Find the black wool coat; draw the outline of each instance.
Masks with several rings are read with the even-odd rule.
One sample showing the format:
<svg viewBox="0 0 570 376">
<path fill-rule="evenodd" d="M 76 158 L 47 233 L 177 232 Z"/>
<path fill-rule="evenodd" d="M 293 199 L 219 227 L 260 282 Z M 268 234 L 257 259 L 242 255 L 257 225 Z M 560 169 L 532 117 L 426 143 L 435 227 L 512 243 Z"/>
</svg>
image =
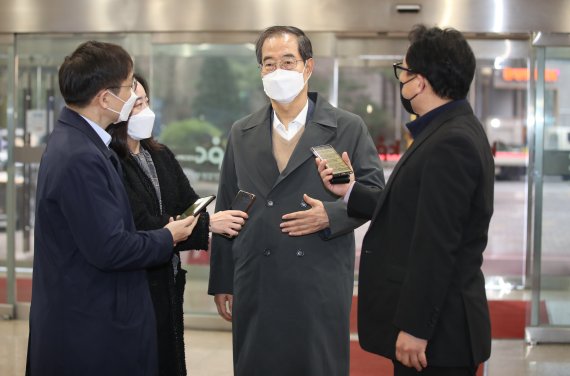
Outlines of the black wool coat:
<svg viewBox="0 0 570 376">
<path fill-rule="evenodd" d="M 137 230 L 150 230 L 164 227 L 168 222 L 170 217 L 175 217 L 180 214 L 199 197 L 192 188 L 185 174 L 170 149 L 164 146 L 158 151 L 149 150 L 156 169 L 159 182 L 163 209 L 162 215 L 153 184 L 132 156 L 122 159 L 123 179 L 129 198 Z M 186 271 L 181 268 L 180 260 L 176 266 L 177 274 L 175 279 L 172 261 L 159 266 L 147 269 L 148 281 L 156 316 L 159 359 L 159 376 L 186 375 L 183 335 L 183 297 L 186 278 Z M 208 250 L 208 228 L 209 220 L 208 213 L 200 215 L 199 221 L 192 234 L 187 240 L 178 244 L 174 250 L 177 255 L 183 250 Z"/>
</svg>

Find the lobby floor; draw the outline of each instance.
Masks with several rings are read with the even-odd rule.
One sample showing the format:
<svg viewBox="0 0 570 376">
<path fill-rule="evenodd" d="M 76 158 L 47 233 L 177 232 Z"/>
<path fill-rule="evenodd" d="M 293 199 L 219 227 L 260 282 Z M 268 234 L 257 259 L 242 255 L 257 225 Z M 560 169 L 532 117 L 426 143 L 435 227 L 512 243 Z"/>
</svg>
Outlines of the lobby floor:
<svg viewBox="0 0 570 376">
<path fill-rule="evenodd" d="M 526 346 L 522 340 L 493 340 L 492 356 L 487 365 L 485 376 L 570 376 L 570 345 L 548 345 Z M 231 333 L 226 331 L 207 331 L 185 330 L 186 356 L 189 376 L 232 376 L 232 368 Z M 24 376 L 25 365 L 28 329 L 28 322 L 24 320 L 12 320 L 8 321 L 0 321 L 0 376 Z"/>
</svg>

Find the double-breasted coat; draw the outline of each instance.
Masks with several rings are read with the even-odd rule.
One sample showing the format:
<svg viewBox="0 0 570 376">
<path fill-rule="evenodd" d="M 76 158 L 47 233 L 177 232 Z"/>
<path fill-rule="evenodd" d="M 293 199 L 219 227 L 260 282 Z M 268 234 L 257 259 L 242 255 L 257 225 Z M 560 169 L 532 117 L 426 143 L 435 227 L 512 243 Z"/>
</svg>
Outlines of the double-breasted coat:
<svg viewBox="0 0 570 376">
<path fill-rule="evenodd" d="M 68 108 L 64 108 L 49 140 L 40 164 L 36 201 L 35 244 L 32 299 L 30 313 L 30 331 L 27 374 L 32 376 L 121 375 L 157 375 L 156 325 L 145 268 L 168 262 L 172 256 L 173 238 L 167 229 L 136 233 L 127 195 L 121 178 L 120 163 L 115 155 L 81 116 Z"/>
<path fill-rule="evenodd" d="M 372 220 L 363 242 L 359 275 L 358 318 L 359 343 L 366 350 L 395 360 L 395 346 L 398 334 L 402 330 L 414 336 L 428 340 L 426 353 L 428 365 L 444 367 L 474 367 L 489 358 L 491 343 L 490 322 L 483 275 L 481 268 L 490 219 L 493 211 L 494 165 L 490 147 L 482 126 L 473 113 L 467 101 L 462 100 L 446 104 L 424 128 L 395 167 L 384 190 L 375 192 L 358 183 L 354 185 L 348 203 L 348 211 L 351 215 Z"/>
<path fill-rule="evenodd" d="M 349 375 L 349 315 L 353 290 L 355 247 L 353 229 L 362 224 L 362 220 L 348 217 L 345 203 L 327 191 L 322 184 L 310 147 L 329 143 L 340 152 L 347 151 L 352 157 L 353 167 L 363 184 L 380 188 L 384 185 L 383 173 L 377 152 L 361 118 L 348 112 L 335 108 L 314 93 L 310 93 L 308 117 L 304 131 L 285 169 L 280 174 L 272 152 L 271 121 L 272 109 L 269 105 L 233 125 L 222 167 L 216 210 L 227 210 L 239 189 L 256 194 L 256 199 L 249 213 L 249 218 L 238 236 L 231 240 L 220 236 L 213 236 L 209 294 L 233 293 L 233 341 L 235 374 L 239 376 L 320 376 Z M 310 235 L 294 237 L 281 232 L 280 226 L 283 214 L 310 209 L 303 199 L 303 193 L 323 202 L 330 221 L 330 228 Z"/>
</svg>

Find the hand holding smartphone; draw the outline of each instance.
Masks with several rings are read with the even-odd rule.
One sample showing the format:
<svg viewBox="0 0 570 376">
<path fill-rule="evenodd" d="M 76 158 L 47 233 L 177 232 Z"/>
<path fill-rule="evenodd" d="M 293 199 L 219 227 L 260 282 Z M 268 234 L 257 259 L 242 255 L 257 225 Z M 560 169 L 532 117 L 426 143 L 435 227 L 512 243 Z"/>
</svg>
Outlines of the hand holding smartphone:
<svg viewBox="0 0 570 376">
<path fill-rule="evenodd" d="M 250 209 L 252 205 L 255 200 L 255 195 L 246 191 L 240 190 L 236 195 L 230 206 L 230 210 L 238 210 L 246 212 Z"/>
<path fill-rule="evenodd" d="M 180 215 L 180 218 L 183 219 L 189 216 L 196 216 L 206 209 L 207 205 L 208 205 L 214 200 L 216 196 L 215 195 L 212 195 L 197 199 L 195 202 Z"/>
<path fill-rule="evenodd" d="M 228 210 L 239 210 L 247 213 L 250 209 L 254 202 L 256 197 L 254 194 L 241 190 L 239 190 L 232 202 Z M 220 234 L 226 237 L 231 239 L 233 236 L 226 234 Z"/>
<path fill-rule="evenodd" d="M 350 182 L 350 176 L 353 172 L 334 148 L 331 145 L 327 144 L 326 145 L 322 145 L 311 147 L 311 150 L 314 155 L 322 160 L 326 160 L 326 166 L 333 169 L 333 177 L 330 182 L 332 184 L 342 184 Z"/>
</svg>

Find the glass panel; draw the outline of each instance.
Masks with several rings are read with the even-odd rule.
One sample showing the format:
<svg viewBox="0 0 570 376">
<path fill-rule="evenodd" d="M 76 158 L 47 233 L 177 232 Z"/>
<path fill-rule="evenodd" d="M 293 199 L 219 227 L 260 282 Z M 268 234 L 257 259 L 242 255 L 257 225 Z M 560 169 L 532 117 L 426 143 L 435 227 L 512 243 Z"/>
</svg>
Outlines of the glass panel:
<svg viewBox="0 0 570 376">
<path fill-rule="evenodd" d="M 570 238 L 567 234 L 568 224 L 570 217 L 570 131 L 570 105 L 567 100 L 570 96 L 570 48 L 546 48 L 544 141 L 544 175 L 542 217 L 542 234 L 541 297 L 541 308 L 540 325 L 570 325 Z"/>
<path fill-rule="evenodd" d="M 0 270 L 0 304 L 4 304 L 8 302 L 8 291 L 7 274 L 5 270 L 7 266 L 7 240 L 6 236 L 7 218 L 6 198 L 7 184 L 8 135 L 7 129 L 8 123 L 8 104 L 11 93 L 8 89 L 10 76 L 9 71 L 10 50 L 12 46 L 0 43 L 0 87 L 4 89 L 0 91 Z"/>
<path fill-rule="evenodd" d="M 339 75 L 339 107 L 357 114 L 362 117 L 369 130 L 370 134 L 374 141 L 378 151 L 385 162 L 391 154 L 393 158 L 399 156 L 402 151 L 401 143 L 407 144 L 409 141 L 407 133 L 402 131 L 402 123 L 403 111 L 399 97 L 399 84 L 394 75 L 392 66 L 393 60 L 379 58 L 344 59 L 340 60 Z"/>
<path fill-rule="evenodd" d="M 484 58 L 477 58 L 477 68 L 470 98 L 474 98 L 474 110 L 485 129 L 495 156 L 495 174 L 496 172 L 494 211 L 490 224 L 488 244 L 484 256 L 483 270 L 486 276 L 489 299 L 498 298 L 516 288 L 521 288 L 524 273 L 525 251 L 525 224 L 526 208 L 525 193 L 526 185 L 525 181 L 527 161 L 527 116 L 526 107 L 528 80 L 527 57 L 506 59 L 499 56 L 492 59 Z"/>
</svg>

